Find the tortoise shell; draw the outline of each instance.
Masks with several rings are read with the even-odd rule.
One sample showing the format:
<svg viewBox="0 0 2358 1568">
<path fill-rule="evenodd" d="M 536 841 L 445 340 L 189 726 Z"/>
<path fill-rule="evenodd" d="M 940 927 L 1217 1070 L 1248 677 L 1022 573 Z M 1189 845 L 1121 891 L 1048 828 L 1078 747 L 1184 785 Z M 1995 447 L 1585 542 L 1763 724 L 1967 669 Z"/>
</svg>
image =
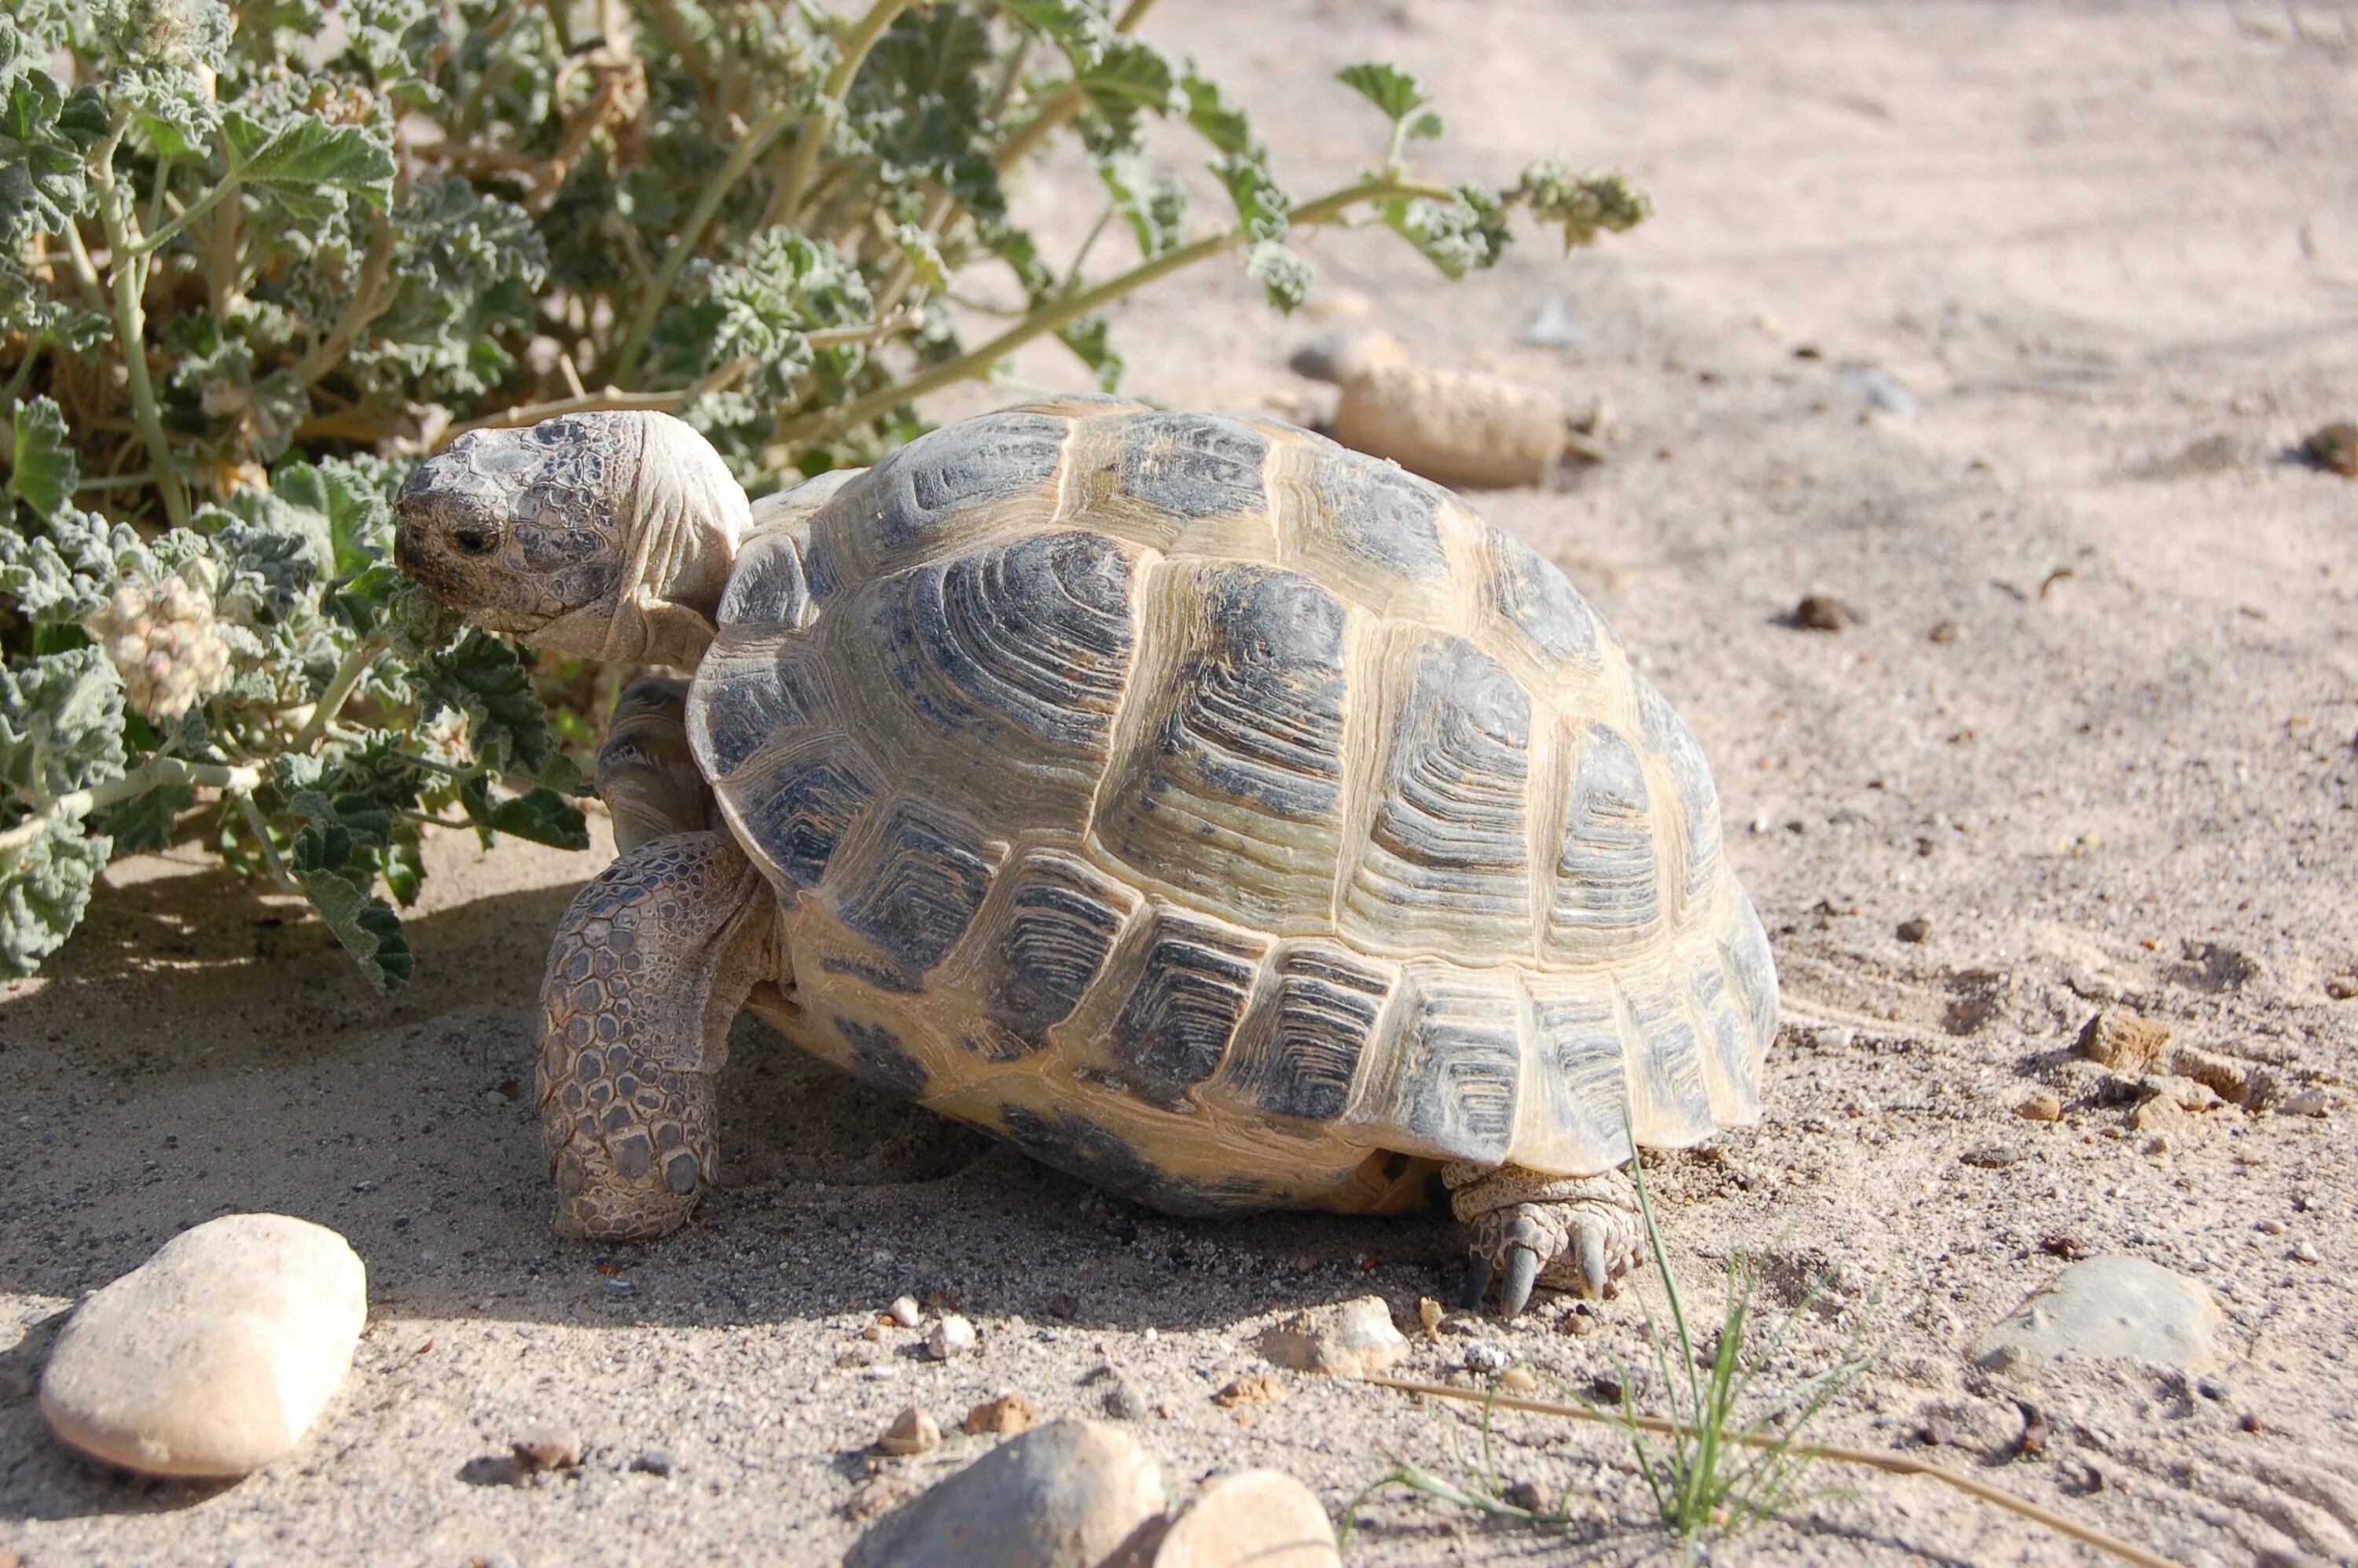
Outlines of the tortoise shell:
<svg viewBox="0 0 2358 1568">
<path fill-rule="evenodd" d="M 689 738 L 729 825 L 779 892 L 798 1042 L 878 1087 L 1003 1135 L 1045 1162 L 1164 1208 L 1399 1206 L 1408 1176 L 1443 1160 L 1582 1175 L 1617 1167 L 1639 1145 L 1687 1146 L 1758 1116 L 1758 1064 L 1776 1026 L 1776 983 L 1760 923 L 1725 860 L 1713 781 L 1693 737 L 1555 567 L 1430 482 L 1287 425 L 1070 396 L 971 419 L 928 433 L 825 495 L 757 511 L 689 697 Z"/>
</svg>

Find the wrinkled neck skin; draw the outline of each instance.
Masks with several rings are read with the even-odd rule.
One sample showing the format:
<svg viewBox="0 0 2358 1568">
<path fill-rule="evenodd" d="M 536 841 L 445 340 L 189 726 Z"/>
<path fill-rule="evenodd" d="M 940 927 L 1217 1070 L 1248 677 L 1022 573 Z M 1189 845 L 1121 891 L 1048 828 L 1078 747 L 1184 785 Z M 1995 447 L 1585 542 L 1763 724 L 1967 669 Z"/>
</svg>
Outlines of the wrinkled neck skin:
<svg viewBox="0 0 2358 1568">
<path fill-rule="evenodd" d="M 537 646 L 614 663 L 663 665 L 687 671 L 698 665 L 715 634 L 715 618 L 739 546 L 749 532 L 749 508 L 741 489 L 710 444 L 686 424 L 657 414 L 636 422 L 640 449 L 626 464 L 630 476 L 616 510 L 617 524 L 628 533 L 622 592 L 614 600 L 573 611 L 552 621 L 532 639 Z"/>
</svg>

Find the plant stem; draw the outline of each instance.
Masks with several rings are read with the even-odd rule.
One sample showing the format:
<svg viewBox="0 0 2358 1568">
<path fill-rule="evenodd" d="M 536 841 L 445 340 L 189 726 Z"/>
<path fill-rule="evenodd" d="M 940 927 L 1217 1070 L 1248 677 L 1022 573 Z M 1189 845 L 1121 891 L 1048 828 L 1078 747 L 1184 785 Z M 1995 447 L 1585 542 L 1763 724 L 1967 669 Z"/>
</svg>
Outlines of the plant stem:
<svg viewBox="0 0 2358 1568">
<path fill-rule="evenodd" d="M 614 381 L 626 384 L 636 377 L 650 335 L 686 262 L 695 254 L 704 232 L 733 189 L 795 119 L 792 107 L 772 109 L 746 131 L 721 168 L 707 185 L 662 261 L 614 358 Z M 790 225 L 817 153 L 858 69 L 883 29 L 913 0 L 877 0 L 847 41 L 844 55 L 823 85 L 823 103 L 801 124 L 784 189 L 789 193 L 777 221 Z"/>
<path fill-rule="evenodd" d="M 127 115 L 119 114 L 110 134 L 96 150 L 92 166 L 101 218 L 108 235 L 113 259 L 114 311 L 117 339 L 139 427 L 148 447 L 159 492 L 171 526 L 185 526 L 190 511 L 163 426 L 146 357 L 143 294 L 146 269 L 135 253 L 135 245 L 114 175 L 112 159 L 130 123 Z"/>
<path fill-rule="evenodd" d="M 832 408 L 818 410 L 788 423 L 779 433 L 779 440 L 789 443 L 833 427 L 856 427 L 942 386 L 985 373 L 1003 356 L 1163 276 L 1244 243 L 1251 235 L 1240 225 L 1163 253 L 1092 287 L 1046 304 L 988 342 L 908 379 Z M 1294 210 L 1293 222 L 1303 224 L 1331 223 L 1359 202 L 1401 197 L 1442 197 L 1450 194 L 1434 186 L 1378 176 L 1332 192 Z"/>
<path fill-rule="evenodd" d="M 175 759 L 158 758 L 120 778 L 59 796 L 43 810 L 0 835 L 0 860 L 11 860 L 54 822 L 81 818 L 92 811 L 135 797 L 161 785 L 178 784 L 216 787 L 241 796 L 259 786 L 261 775 L 259 769 L 184 762 Z"/>
<path fill-rule="evenodd" d="M 372 237 L 353 294 L 330 331 L 312 344 L 294 369 L 297 382 L 307 389 L 335 369 L 360 333 L 382 312 L 390 300 L 382 297 L 395 247 L 395 229 L 389 217 L 381 215 L 375 221 Z"/>
<path fill-rule="evenodd" d="M 1018 165 L 1080 111 L 1087 100 L 1078 83 L 1069 81 L 1047 96 L 1032 116 L 1011 132 L 1008 139 L 993 156 L 995 168 L 1003 173 Z M 1152 8 L 1156 0 L 1131 0 L 1115 25 L 1116 32 L 1125 34 L 1134 31 Z"/>
<path fill-rule="evenodd" d="M 668 412 L 706 393 L 728 386 L 752 366 L 753 359 L 749 355 L 725 363 L 687 387 L 656 392 L 625 392 L 612 385 L 597 392 L 535 404 L 515 406 L 493 415 L 447 427 L 434 445 L 438 451 L 460 436 L 476 430 L 516 428 L 572 413 L 648 411 Z M 823 343 L 818 333 L 811 335 L 816 346 L 833 346 L 841 342 L 862 341 L 862 335 L 877 330 L 877 324 L 838 330 L 842 335 Z"/>
<path fill-rule="evenodd" d="M 153 254 L 239 189 L 241 181 L 238 175 L 233 173 L 226 176 L 165 225 L 117 254 L 114 264 L 118 271 Z"/>
<path fill-rule="evenodd" d="M 380 639 L 373 637 L 361 640 L 346 654 L 313 708 L 313 712 L 290 741 L 289 750 L 307 756 L 315 752 L 330 723 L 333 720 L 384 646 Z"/>
<path fill-rule="evenodd" d="M 249 795 L 240 794 L 237 797 L 238 807 L 256 842 L 269 871 L 283 892 L 299 895 L 302 892 L 293 880 L 270 837 L 266 825 Z"/>
<path fill-rule="evenodd" d="M 782 187 L 785 196 L 777 219 L 781 224 L 792 227 L 799 214 L 803 198 L 821 149 L 841 113 L 845 100 L 865 59 L 883 32 L 913 0 L 876 0 L 845 40 L 841 56 L 823 83 L 820 102 L 799 127 Z"/>
<path fill-rule="evenodd" d="M 1746 1446 L 1761 1450 L 1787 1446 L 1796 1457 L 1859 1465 L 1898 1475 L 1921 1476 L 1938 1481 L 2144 1568 L 2180 1568 L 2169 1560 L 1974 1477 L 1905 1454 L 1825 1444 L 1796 1444 L 1790 1438 L 1747 1433 L 1735 1438 Z M 1368 1373 L 1361 1381 L 1418 1395 L 1469 1401 L 1489 1400 L 1498 1407 L 1620 1427 L 1631 1426 L 1683 1439 L 1697 1435 L 1694 1427 L 1660 1418 L 1617 1414 L 1503 1394 Z"/>
</svg>

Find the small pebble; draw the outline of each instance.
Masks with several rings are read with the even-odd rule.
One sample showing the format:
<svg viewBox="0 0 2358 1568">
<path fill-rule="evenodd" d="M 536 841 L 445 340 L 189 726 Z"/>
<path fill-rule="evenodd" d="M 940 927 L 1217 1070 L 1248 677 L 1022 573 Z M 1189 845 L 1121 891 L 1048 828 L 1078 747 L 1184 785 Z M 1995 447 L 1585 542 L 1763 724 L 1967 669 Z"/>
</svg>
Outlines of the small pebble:
<svg viewBox="0 0 2358 1568">
<path fill-rule="evenodd" d="M 1101 1397 L 1101 1407 L 1107 1414 L 1120 1420 L 1133 1421 L 1141 1419 L 1147 1414 L 1148 1405 L 1139 1390 L 1128 1380 L 1115 1375 Z"/>
<path fill-rule="evenodd" d="M 1280 1367 L 1353 1378 L 1381 1369 L 1399 1360 L 1406 1352 L 1407 1341 L 1391 1324 L 1389 1308 L 1382 1297 L 1371 1295 L 1296 1314 L 1259 1335 L 1255 1346 L 1262 1357 Z"/>
<path fill-rule="evenodd" d="M 1960 635 L 1960 629 L 1955 622 L 1944 620 L 1936 623 L 1928 633 L 1929 640 L 1934 643 L 1945 645 L 1954 643 Z"/>
<path fill-rule="evenodd" d="M 2296 1243 L 2291 1251 L 2291 1257 L 2298 1261 L 2313 1264 L 2321 1260 L 2320 1253 L 2310 1242 L 2304 1240 Z"/>
<path fill-rule="evenodd" d="M 914 1328 L 920 1321 L 921 1310 L 918 1303 L 914 1297 L 904 1294 L 895 1299 L 887 1309 L 887 1315 L 896 1324 L 904 1328 Z"/>
<path fill-rule="evenodd" d="M 2273 1236 L 2284 1234 L 2286 1227 L 2281 1221 L 2272 1218 L 2263 1218 L 2255 1223 L 2255 1228 L 2262 1234 Z"/>
<path fill-rule="evenodd" d="M 676 1459 L 667 1450 L 651 1449 L 639 1454 L 632 1462 L 630 1467 L 633 1472 L 645 1474 L 661 1478 L 670 1478 L 676 1467 Z"/>
<path fill-rule="evenodd" d="M 1015 1435 L 1030 1430 L 1036 1422 L 1036 1411 L 1031 1400 L 1020 1392 L 1011 1392 L 976 1404 L 970 1409 L 962 1423 L 962 1431 L 970 1435 Z"/>
<path fill-rule="evenodd" d="M 892 1471 L 871 1478 L 854 1491 L 842 1506 L 843 1516 L 855 1522 L 861 1522 L 877 1518 L 915 1495 L 916 1487 L 903 1472 Z"/>
<path fill-rule="evenodd" d="M 1987 1169 L 2002 1169 L 2017 1162 L 2020 1156 L 2017 1151 L 2005 1144 L 1993 1142 L 1975 1146 L 1961 1156 L 1963 1162 L 1974 1167 Z"/>
<path fill-rule="evenodd" d="M 2358 999 L 2358 977 L 2342 975 L 2330 978 L 2324 982 L 2324 989 L 2330 999 L 2339 1000 Z"/>
<path fill-rule="evenodd" d="M 2084 1027 L 2078 1042 L 2080 1052 L 2090 1059 L 2126 1073 L 2142 1071 L 2154 1064 L 2169 1043 L 2172 1033 L 2169 1024 L 2125 1011 L 2115 1010 L 2096 1013 Z"/>
<path fill-rule="evenodd" d="M 1863 622 L 1864 618 L 1852 605 L 1832 594 L 1812 593 L 1801 598 L 1791 613 L 1794 625 L 1806 630 L 1832 633 Z"/>
<path fill-rule="evenodd" d="M 1502 1499 L 1509 1505 L 1534 1514 L 1546 1515 L 1555 1512 L 1558 1502 L 1553 1489 L 1544 1481 L 1531 1480 L 1513 1483 L 1507 1487 Z"/>
<path fill-rule="evenodd" d="M 1466 1346 L 1463 1353 L 1463 1363 L 1466 1370 L 1478 1376 L 1495 1376 L 1504 1372 L 1511 1366 L 1512 1357 L 1504 1348 L 1490 1344 L 1476 1343 Z"/>
<path fill-rule="evenodd" d="M 1419 1319 L 1425 1337 L 1430 1341 L 1438 1341 L 1444 1312 L 1437 1300 L 1428 1297 L 1421 1297 L 1418 1305 Z"/>
<path fill-rule="evenodd" d="M 929 1413 L 919 1407 L 913 1406 L 903 1410 L 875 1444 L 884 1454 L 898 1456 L 908 1456 L 928 1452 L 939 1445 L 942 1440 L 938 1426 Z"/>
<path fill-rule="evenodd" d="M 1216 1405 L 1227 1409 L 1271 1401 L 1283 1398 L 1286 1392 L 1283 1383 L 1274 1374 L 1267 1372 L 1249 1372 L 1234 1379 L 1213 1396 Z"/>
<path fill-rule="evenodd" d="M 927 1341 L 927 1351 L 936 1360 L 946 1360 L 975 1350 L 979 1343 L 972 1324 L 962 1316 L 953 1313 L 944 1314 L 932 1330 Z"/>
<path fill-rule="evenodd" d="M 1524 1368 L 1510 1368 L 1500 1376 L 1499 1386 L 1505 1391 L 1518 1394 L 1528 1395 L 1537 1391 L 1538 1384 L 1535 1376 Z"/>
<path fill-rule="evenodd" d="M 518 1469 L 525 1473 L 550 1472 L 578 1468 L 581 1459 L 581 1444 L 578 1433 L 569 1429 L 557 1426 L 539 1426 L 528 1429 L 512 1441 L 511 1446 Z"/>
<path fill-rule="evenodd" d="M 2277 1108 L 2279 1114 L 2317 1117 L 2323 1117 L 2329 1114 L 2331 1108 L 2331 1099 L 2324 1089 L 2312 1087 L 2289 1097 Z"/>
<path fill-rule="evenodd" d="M 1921 945 L 1929 939 L 1931 925 L 1928 920 L 1919 917 L 1901 922 L 1896 928 L 1897 938 L 1903 943 L 1913 945 Z"/>
<path fill-rule="evenodd" d="M 2023 1119 L 2041 1122 L 2056 1122 L 2062 1117 L 2062 1105 L 2059 1097 L 2052 1093 L 2041 1092 L 2029 1095 L 2016 1106 L 2016 1114 Z"/>
<path fill-rule="evenodd" d="M 2305 438 L 2299 449 L 2302 456 L 2314 466 L 2346 477 L 2358 478 L 2358 422 L 2338 421 L 2320 427 Z"/>
</svg>

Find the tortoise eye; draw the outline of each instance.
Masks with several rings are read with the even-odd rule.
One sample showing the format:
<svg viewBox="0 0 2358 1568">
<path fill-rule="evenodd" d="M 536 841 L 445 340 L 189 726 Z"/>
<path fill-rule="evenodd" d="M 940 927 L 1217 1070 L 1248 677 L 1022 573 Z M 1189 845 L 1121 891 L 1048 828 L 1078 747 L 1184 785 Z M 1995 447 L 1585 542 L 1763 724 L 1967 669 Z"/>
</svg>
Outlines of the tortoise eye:
<svg viewBox="0 0 2358 1568">
<path fill-rule="evenodd" d="M 452 525 L 449 535 L 453 546 L 463 555 L 479 557 L 491 553 L 498 544 L 497 530 L 487 523 L 471 520 Z"/>
</svg>

